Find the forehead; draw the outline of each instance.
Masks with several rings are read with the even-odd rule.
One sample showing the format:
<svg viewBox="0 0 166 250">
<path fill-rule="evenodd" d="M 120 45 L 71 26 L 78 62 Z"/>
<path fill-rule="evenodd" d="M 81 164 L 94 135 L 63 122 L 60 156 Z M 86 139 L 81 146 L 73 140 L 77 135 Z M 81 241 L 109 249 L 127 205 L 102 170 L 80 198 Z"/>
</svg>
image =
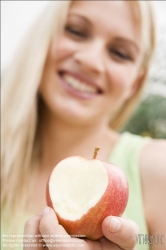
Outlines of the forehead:
<svg viewBox="0 0 166 250">
<path fill-rule="evenodd" d="M 128 38 L 135 39 L 135 40 L 140 38 L 140 35 L 138 15 L 136 15 L 136 4 L 132 3 L 129 2 L 131 1 L 72 1 L 69 11 L 70 14 L 74 14 L 82 16 L 86 18 L 91 22 L 96 25 L 96 26 L 100 32 L 109 32 L 110 34 L 115 32 L 118 33 L 118 32 L 123 36 L 128 36 Z"/>
<path fill-rule="evenodd" d="M 129 2 L 131 1 L 92 1 L 88 0 L 90 1 L 72 1 L 72 3 L 69 10 L 69 13 L 80 15 L 85 17 L 97 25 L 99 29 L 109 30 L 113 31 L 113 29 L 117 31 L 124 32 L 124 34 L 128 33 L 133 35 L 134 37 L 138 37 L 138 32 L 139 34 L 138 27 L 139 27 L 138 22 L 138 16 L 136 19 L 135 10 L 135 4 Z"/>
<path fill-rule="evenodd" d="M 128 1 L 123 1 L 125 0 L 119 1 L 111 1 L 113 0 L 107 1 L 90 1 L 92 0 L 86 1 L 75 1 L 75 0 L 71 2 L 70 8 L 70 12 L 77 12 L 81 14 L 82 13 L 89 15 L 90 14 L 94 19 L 96 15 L 96 21 L 103 20 L 107 20 L 109 25 L 109 20 L 115 18 L 117 15 L 121 20 L 125 18 L 126 20 L 130 19 L 130 21 L 136 21 L 136 15 L 139 16 L 135 13 L 138 12 L 138 5 L 135 3 Z M 138 18 L 137 19 L 138 22 Z"/>
<path fill-rule="evenodd" d="M 89 0 L 85 1 L 80 0 L 82 1 L 73 0 L 71 3 L 71 8 L 76 9 L 78 10 L 79 8 L 83 10 L 83 9 L 87 8 L 85 9 L 89 12 L 90 11 L 94 13 L 100 14 L 100 16 L 102 16 L 106 14 L 113 14 L 115 9 L 117 11 L 118 11 L 122 13 L 127 10 L 129 15 L 130 10 L 129 6 L 131 5 L 130 2 L 131 1 L 123 1 L 125 0 L 117 1 L 112 0 L 106 1 L 93 1 Z"/>
</svg>

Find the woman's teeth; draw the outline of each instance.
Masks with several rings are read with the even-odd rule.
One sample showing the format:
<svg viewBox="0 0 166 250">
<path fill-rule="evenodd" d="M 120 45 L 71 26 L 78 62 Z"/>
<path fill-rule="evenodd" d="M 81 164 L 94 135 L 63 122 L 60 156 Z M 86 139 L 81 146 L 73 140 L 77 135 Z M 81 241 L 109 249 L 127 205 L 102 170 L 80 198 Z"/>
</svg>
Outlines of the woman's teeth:
<svg viewBox="0 0 166 250">
<path fill-rule="evenodd" d="M 97 93 L 97 89 L 95 87 L 87 85 L 86 83 L 75 78 L 70 75 L 64 74 L 63 77 L 66 82 L 74 89 L 85 92 L 92 93 Z"/>
</svg>

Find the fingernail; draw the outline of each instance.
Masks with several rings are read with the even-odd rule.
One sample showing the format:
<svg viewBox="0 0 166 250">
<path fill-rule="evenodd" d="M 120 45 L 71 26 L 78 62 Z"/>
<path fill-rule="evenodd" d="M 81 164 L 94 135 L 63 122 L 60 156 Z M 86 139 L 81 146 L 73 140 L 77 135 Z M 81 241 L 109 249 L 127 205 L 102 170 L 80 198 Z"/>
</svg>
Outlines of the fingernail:
<svg viewBox="0 0 166 250">
<path fill-rule="evenodd" d="M 112 216 L 110 223 L 110 232 L 113 233 L 117 233 L 119 231 L 120 227 L 120 222 L 117 218 L 113 217 Z"/>
<path fill-rule="evenodd" d="M 40 215 L 44 215 L 49 213 L 50 212 L 50 208 L 48 206 L 46 207 L 45 207 L 41 213 L 40 214 Z"/>
</svg>

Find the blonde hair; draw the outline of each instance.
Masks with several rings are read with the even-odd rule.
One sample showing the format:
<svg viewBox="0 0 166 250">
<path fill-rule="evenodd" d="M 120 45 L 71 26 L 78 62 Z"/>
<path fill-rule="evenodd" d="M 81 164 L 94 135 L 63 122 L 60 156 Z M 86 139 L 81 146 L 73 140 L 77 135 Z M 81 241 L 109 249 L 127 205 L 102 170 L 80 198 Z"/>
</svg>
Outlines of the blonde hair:
<svg viewBox="0 0 166 250">
<path fill-rule="evenodd" d="M 3 215 L 8 221 L 12 221 L 13 228 L 16 232 L 16 227 L 13 225 L 18 225 L 18 218 L 22 210 L 23 212 L 27 206 L 28 198 L 31 194 L 32 180 L 31 176 L 35 173 L 34 165 L 36 149 L 36 142 L 35 140 L 38 116 L 37 101 L 38 90 L 51 40 L 54 33 L 58 38 L 58 35 L 61 30 L 66 17 L 69 3 L 64 1 L 60 2 L 53 1 L 49 3 L 47 7 L 32 26 L 24 40 L 22 46 L 18 50 L 14 59 L 6 72 L 7 73 L 4 77 L 2 88 L 2 146 L 1 156 L 2 170 L 1 174 L 2 184 L 2 191 L 1 200 Z"/>
<path fill-rule="evenodd" d="M 144 88 L 145 84 L 147 81 L 149 74 L 149 70 L 151 62 L 153 57 L 156 44 L 156 20 L 154 12 L 154 6 L 152 1 L 125 1 L 128 2 L 133 10 L 133 13 L 136 20 L 140 28 L 141 38 L 141 47 L 142 59 L 140 67 L 140 72 L 139 73 L 143 72 L 143 73 L 136 90 L 132 96 L 128 99 L 118 111 L 111 122 L 110 125 L 113 129 L 119 129 L 126 123 L 128 119 L 131 115 L 139 101 Z"/>
<path fill-rule="evenodd" d="M 27 204 L 28 198 L 31 194 L 32 180 L 31 176 L 34 174 L 35 170 L 37 139 L 36 134 L 38 119 L 38 90 L 51 40 L 53 36 L 58 37 L 59 32 L 62 30 L 70 3 L 72 1 L 51 1 L 48 5 L 44 12 L 38 18 L 29 32 L 24 41 L 23 46 L 17 51 L 16 56 L 9 68 L 4 80 L 2 88 L 2 149 L 1 153 L 2 165 L 2 203 L 4 214 L 13 225 L 17 225 L 17 220 L 21 211 L 25 211 Z M 140 9 L 141 30 L 146 30 L 142 33 L 146 36 L 144 41 L 149 40 L 148 44 L 146 44 L 144 60 L 142 65 L 145 71 L 145 74 L 136 93 L 125 104 L 111 123 L 111 127 L 118 129 L 128 117 L 141 94 L 143 86 L 147 76 L 149 65 L 155 42 L 155 32 L 153 15 L 149 1 L 134 1 L 139 5 Z"/>
</svg>

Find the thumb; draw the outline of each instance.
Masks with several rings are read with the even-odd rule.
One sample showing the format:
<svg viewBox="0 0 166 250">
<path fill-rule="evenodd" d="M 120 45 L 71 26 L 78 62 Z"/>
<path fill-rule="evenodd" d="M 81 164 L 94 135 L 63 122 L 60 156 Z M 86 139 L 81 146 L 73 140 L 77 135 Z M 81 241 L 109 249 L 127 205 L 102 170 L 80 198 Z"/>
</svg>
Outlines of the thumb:
<svg viewBox="0 0 166 250">
<path fill-rule="evenodd" d="M 102 228 L 104 236 L 111 241 L 118 245 L 120 248 L 129 250 L 133 250 L 136 244 L 136 235 L 138 235 L 139 230 L 137 224 L 131 220 L 113 216 L 107 216 L 109 217 L 105 218 L 102 224 Z"/>
</svg>

